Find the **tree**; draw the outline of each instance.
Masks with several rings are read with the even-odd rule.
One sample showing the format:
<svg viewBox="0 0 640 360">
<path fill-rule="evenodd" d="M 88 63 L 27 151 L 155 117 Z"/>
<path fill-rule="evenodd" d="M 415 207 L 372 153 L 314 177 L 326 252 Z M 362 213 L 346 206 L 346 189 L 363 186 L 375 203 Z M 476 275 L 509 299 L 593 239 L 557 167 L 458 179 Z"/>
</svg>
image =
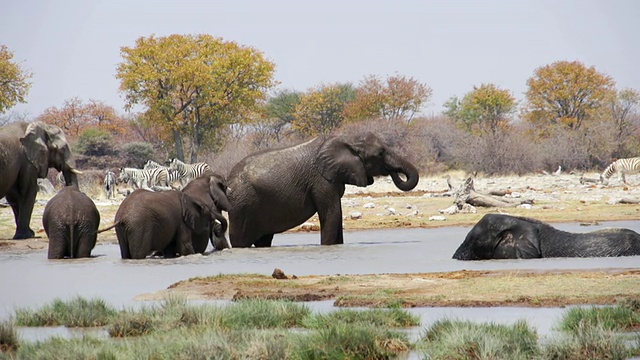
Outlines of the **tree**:
<svg viewBox="0 0 640 360">
<path fill-rule="evenodd" d="M 94 127 L 108 132 L 113 135 L 122 135 L 128 132 L 128 122 L 116 112 L 114 108 L 99 101 L 90 99 L 88 104 L 83 102 L 80 98 L 75 97 L 70 99 L 65 100 L 61 108 L 54 107 L 50 107 L 44 110 L 42 114 L 37 117 L 38 120 L 56 125 L 62 129 L 69 138 L 76 139 L 82 132 L 88 128 Z"/>
<path fill-rule="evenodd" d="M 611 120 L 614 128 L 614 135 L 613 140 L 617 145 L 612 157 L 616 158 L 627 157 L 631 154 L 625 149 L 626 145 L 631 143 L 630 140 L 638 130 L 638 116 L 636 109 L 640 103 L 640 92 L 630 88 L 612 92 L 606 100 L 606 106 L 604 110 L 603 118 Z"/>
<path fill-rule="evenodd" d="M 340 125 L 344 119 L 344 111 L 346 104 L 355 99 L 355 90 L 351 84 L 347 83 L 343 84 L 337 83 L 330 85 L 323 85 L 312 89 L 302 95 L 299 103 L 296 107 L 295 118 L 292 123 L 293 128 L 306 135 L 310 135 L 327 134 Z"/>
<path fill-rule="evenodd" d="M 281 134 L 284 129 L 294 121 L 296 106 L 300 103 L 301 97 L 301 93 L 296 91 L 288 90 L 281 90 L 268 99 L 264 109 L 265 117 L 264 123 L 276 139 L 276 142 L 280 142 L 281 138 Z"/>
<path fill-rule="evenodd" d="M 560 61 L 541 67 L 536 70 L 533 77 L 529 78 L 527 82 L 528 87 L 526 98 L 528 102 L 524 117 L 535 125 L 544 128 L 550 125 L 557 124 L 565 125 L 572 129 L 579 129 L 585 121 L 591 118 L 592 114 L 602 106 L 608 94 L 613 90 L 615 83 L 612 78 L 607 75 L 600 73 L 593 67 L 587 67 L 579 61 Z"/>
<path fill-rule="evenodd" d="M 9 109 L 19 103 L 24 103 L 32 84 L 29 80 L 34 75 L 30 72 L 25 70 L 18 64 L 12 61 L 14 54 L 4 45 L 0 45 L 0 114 L 4 113 Z"/>
<path fill-rule="evenodd" d="M 121 80 L 120 89 L 125 94 L 127 109 L 141 103 L 153 114 L 147 117 L 172 134 L 176 149 L 176 157 L 184 161 L 184 142 L 188 142 L 191 147 L 191 162 L 195 162 L 201 145 L 206 144 L 223 125 L 237 121 L 266 97 L 265 92 L 274 85 L 273 76 L 275 65 L 264 58 L 263 54 L 256 49 L 201 33 L 201 35 L 172 35 L 164 37 L 149 36 L 139 38 L 134 47 L 121 47 L 123 61 L 118 65 L 116 77 Z"/>
<path fill-rule="evenodd" d="M 483 84 L 479 87 L 475 87 L 460 100 L 456 97 L 452 97 L 443 105 L 447 109 L 444 113 L 470 132 L 476 131 L 482 134 L 487 134 L 496 135 L 508 124 L 510 117 L 515 111 L 517 103 L 515 99 L 508 90 L 499 89 L 495 84 Z"/>
<path fill-rule="evenodd" d="M 373 118 L 383 118 L 389 121 L 402 120 L 409 123 L 417 112 L 419 112 L 421 107 L 432 96 L 432 90 L 427 86 L 414 79 L 399 75 L 389 77 L 383 82 L 377 77 L 372 75 L 365 78 L 356 90 L 356 96 L 353 102 L 350 103 L 345 110 L 346 116 L 349 120 L 358 121 Z"/>
</svg>

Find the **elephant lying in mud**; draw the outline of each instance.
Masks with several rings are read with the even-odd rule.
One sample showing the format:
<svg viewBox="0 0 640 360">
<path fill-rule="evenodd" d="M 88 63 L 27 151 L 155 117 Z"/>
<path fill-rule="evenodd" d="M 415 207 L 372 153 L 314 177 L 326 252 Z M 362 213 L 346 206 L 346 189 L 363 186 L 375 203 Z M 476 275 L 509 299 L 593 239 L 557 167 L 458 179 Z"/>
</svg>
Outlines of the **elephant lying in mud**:
<svg viewBox="0 0 640 360">
<path fill-rule="evenodd" d="M 271 247 L 273 236 L 301 224 L 317 212 L 319 217 L 322 245 L 343 244 L 343 236 L 341 200 L 345 190 L 345 183 L 363 187 L 373 184 L 375 176 L 390 176 L 399 190 L 410 191 L 417 185 L 419 178 L 417 169 L 370 132 L 349 136 L 321 136 L 299 145 L 256 153 L 248 156 L 233 167 L 227 179 L 229 207 L 229 230 L 231 245 L 235 247 Z"/>
<path fill-rule="evenodd" d="M 473 227 L 452 257 L 459 260 L 514 259 L 546 258 L 551 257 L 608 257 L 640 255 L 640 234 L 628 229 L 618 228 L 610 228 L 584 233 L 572 233 L 558 230 L 547 224 L 535 219 L 498 214 L 487 214 Z"/>
</svg>

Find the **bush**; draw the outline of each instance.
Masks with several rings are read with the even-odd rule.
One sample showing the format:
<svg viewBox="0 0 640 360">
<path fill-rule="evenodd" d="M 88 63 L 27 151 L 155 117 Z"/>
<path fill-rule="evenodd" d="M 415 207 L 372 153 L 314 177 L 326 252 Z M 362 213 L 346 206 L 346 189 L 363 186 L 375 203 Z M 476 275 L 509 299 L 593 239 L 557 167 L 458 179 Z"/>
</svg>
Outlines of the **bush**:
<svg viewBox="0 0 640 360">
<path fill-rule="evenodd" d="M 12 322 L 6 321 L 2 321 L 0 324 L 0 353 L 4 352 L 8 352 L 17 350 L 19 345 L 17 333 Z"/>
<path fill-rule="evenodd" d="M 96 128 L 88 128 L 79 135 L 76 145 L 76 151 L 87 156 L 95 156 L 114 155 L 115 150 L 112 144 L 112 136 L 107 131 Z"/>
<path fill-rule="evenodd" d="M 580 322 L 571 334 L 564 334 L 551 340 L 544 348 L 543 354 L 542 358 L 547 359 L 572 360 L 593 359 L 604 359 L 621 360 L 629 358 L 632 354 L 633 350 L 628 348 L 626 342 L 623 338 L 604 328 L 601 324 L 596 325 Z"/>
<path fill-rule="evenodd" d="M 126 167 L 131 167 L 142 168 L 149 158 L 150 159 L 154 157 L 154 150 L 152 145 L 148 143 L 142 142 L 134 142 L 123 145 L 120 153 Z"/>
<path fill-rule="evenodd" d="M 107 324 L 116 315 L 116 311 L 106 304 L 105 300 L 99 299 L 88 300 L 81 297 L 77 297 L 67 301 L 56 299 L 50 304 L 44 306 L 40 309 L 35 311 L 28 309 L 16 309 L 16 324 L 23 326 L 52 326 L 85 327 L 102 326 Z"/>
</svg>

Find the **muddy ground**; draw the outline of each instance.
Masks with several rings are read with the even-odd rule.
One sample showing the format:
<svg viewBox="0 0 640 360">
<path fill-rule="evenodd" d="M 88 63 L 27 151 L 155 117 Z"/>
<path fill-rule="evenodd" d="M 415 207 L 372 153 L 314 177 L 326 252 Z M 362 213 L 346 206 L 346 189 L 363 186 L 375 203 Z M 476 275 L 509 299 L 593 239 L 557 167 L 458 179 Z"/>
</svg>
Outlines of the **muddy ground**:
<svg viewBox="0 0 640 360">
<path fill-rule="evenodd" d="M 339 306 L 510 306 L 561 306 L 571 304 L 609 304 L 623 299 L 640 298 L 640 264 L 638 270 L 566 271 L 529 272 L 471 271 L 444 273 L 310 276 L 292 278 L 294 274 L 287 274 L 288 279 L 276 280 L 270 274 L 226 276 L 185 280 L 157 293 L 140 295 L 139 299 L 152 299 L 171 293 L 180 293 L 195 299 L 235 299 L 245 297 L 280 298 L 300 300 L 321 300 L 334 299 Z M 450 215 L 441 212 L 453 205 L 445 175 L 423 176 L 414 191 L 403 193 L 396 189 L 390 179 L 377 179 L 375 185 L 365 188 L 348 187 L 342 201 L 345 231 L 367 229 L 410 227 L 473 226 L 485 213 L 496 212 L 532 217 L 549 222 L 579 222 L 586 226 L 600 222 L 618 220 L 635 220 L 640 218 L 640 204 L 619 204 L 622 199 L 640 199 L 640 177 L 628 176 L 629 186 L 613 179 L 608 186 L 580 181 L 580 175 L 572 174 L 550 175 L 544 173 L 518 177 L 479 177 L 475 179 L 475 189 L 482 193 L 498 190 L 506 192 L 506 198 L 513 201 L 528 200 L 532 205 L 503 208 L 476 208 L 475 212 Z M 32 226 L 38 238 L 18 241 L 9 240 L 14 231 L 12 214 L 9 208 L 0 208 L 0 251 L 20 252 L 47 249 L 47 241 L 41 222 L 41 216 L 48 197 L 40 196 L 32 217 Z M 113 202 L 102 198 L 94 199 L 101 213 L 101 227 L 110 226 L 122 197 Z M 317 217 L 313 216 L 307 223 L 290 231 L 317 231 L 319 227 Z M 111 230 L 99 235 L 99 243 L 117 243 L 115 232 Z M 461 173 L 450 173 L 451 181 L 456 188 L 467 177 Z M 588 178 L 597 178 L 599 174 L 584 174 Z"/>
</svg>

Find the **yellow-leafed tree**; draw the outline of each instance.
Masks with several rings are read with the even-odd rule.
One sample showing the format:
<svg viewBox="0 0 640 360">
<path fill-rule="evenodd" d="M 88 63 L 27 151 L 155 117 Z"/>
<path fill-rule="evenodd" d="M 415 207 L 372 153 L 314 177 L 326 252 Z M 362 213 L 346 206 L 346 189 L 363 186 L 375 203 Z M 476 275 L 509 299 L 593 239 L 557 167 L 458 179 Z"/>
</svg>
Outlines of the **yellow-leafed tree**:
<svg viewBox="0 0 640 360">
<path fill-rule="evenodd" d="M 296 130 L 304 134 L 313 136 L 321 134 L 328 134 L 342 123 L 344 119 L 344 110 L 346 105 L 355 98 L 355 90 L 351 84 L 343 84 L 338 83 L 329 85 L 322 85 L 307 92 L 302 94 L 299 101 L 296 106 L 295 117 L 292 123 L 292 127 Z"/>
<path fill-rule="evenodd" d="M 116 77 L 121 81 L 120 89 L 125 95 L 128 108 L 138 104 L 144 105 L 153 115 L 147 118 L 158 122 L 159 126 L 171 133 L 176 147 L 176 157 L 184 160 L 184 140 L 190 145 L 190 161 L 195 163 L 200 147 L 213 142 L 217 130 L 226 124 L 241 121 L 242 116 L 252 110 L 266 95 L 266 91 L 276 84 L 273 79 L 275 65 L 256 49 L 206 34 L 193 35 L 172 35 L 164 37 L 149 36 L 139 38 L 133 47 L 121 47 L 123 61 L 118 65 Z"/>
<path fill-rule="evenodd" d="M 12 60 L 14 55 L 5 45 L 0 45 L 0 115 L 18 103 L 24 103 L 31 86 L 29 79 L 33 76 L 31 72 L 25 70 L 18 64 Z"/>
<path fill-rule="evenodd" d="M 535 70 L 533 77 L 529 78 L 527 82 L 528 88 L 526 92 L 527 105 L 524 111 L 523 117 L 538 127 L 543 129 L 553 125 L 564 125 L 572 129 L 578 129 L 591 118 L 594 113 L 604 106 L 605 100 L 614 89 L 615 83 L 610 76 L 600 73 L 593 67 L 588 67 L 578 61 L 558 61 Z"/>
</svg>

